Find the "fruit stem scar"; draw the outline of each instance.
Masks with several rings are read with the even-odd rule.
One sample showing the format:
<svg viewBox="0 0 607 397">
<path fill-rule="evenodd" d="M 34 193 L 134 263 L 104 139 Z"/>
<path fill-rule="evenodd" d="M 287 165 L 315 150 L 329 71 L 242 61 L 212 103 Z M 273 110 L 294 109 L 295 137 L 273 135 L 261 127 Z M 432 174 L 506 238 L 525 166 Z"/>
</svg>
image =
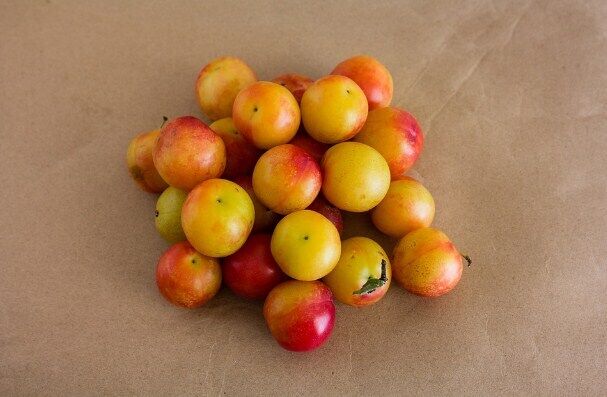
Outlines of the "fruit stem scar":
<svg viewBox="0 0 607 397">
<path fill-rule="evenodd" d="M 387 281 L 387 264 L 385 259 L 381 259 L 381 275 L 379 279 L 370 276 L 365 284 L 358 290 L 353 292 L 353 294 L 358 295 L 366 294 L 374 292 L 378 288 L 384 285 Z"/>
<path fill-rule="evenodd" d="M 305 235 L 304 238 L 304 240 L 309 240 L 309 236 L 307 235 Z"/>
<path fill-rule="evenodd" d="M 469 256 L 465 254 L 460 254 L 466 261 L 467 262 L 467 266 L 470 267 L 472 263 L 472 261 L 470 257 L 471 256 Z"/>
<path fill-rule="evenodd" d="M 163 121 L 160 126 L 161 129 L 164 125 L 168 120 L 169 119 L 165 116 L 163 116 Z"/>
<path fill-rule="evenodd" d="M 222 203 L 222 200 L 219 198 L 217 198 L 216 201 L 218 203 Z"/>
<path fill-rule="evenodd" d="M 254 106 L 253 111 L 256 112 L 258 111 L 258 107 L 256 106 Z"/>
</svg>

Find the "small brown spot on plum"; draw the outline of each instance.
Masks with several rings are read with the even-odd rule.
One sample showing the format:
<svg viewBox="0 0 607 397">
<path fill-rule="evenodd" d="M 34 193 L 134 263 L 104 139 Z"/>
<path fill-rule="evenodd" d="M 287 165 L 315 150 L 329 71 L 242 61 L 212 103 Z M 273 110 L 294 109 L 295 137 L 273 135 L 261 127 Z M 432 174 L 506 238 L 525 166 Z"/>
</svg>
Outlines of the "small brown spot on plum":
<svg viewBox="0 0 607 397">
<path fill-rule="evenodd" d="M 144 179 L 143 174 L 143 172 L 140 167 L 136 166 L 132 166 L 130 169 L 130 172 L 132 176 L 135 180 L 142 180 Z"/>
<path fill-rule="evenodd" d="M 157 210 L 155 210 L 155 217 L 158 217 L 159 215 L 159 211 Z"/>
</svg>

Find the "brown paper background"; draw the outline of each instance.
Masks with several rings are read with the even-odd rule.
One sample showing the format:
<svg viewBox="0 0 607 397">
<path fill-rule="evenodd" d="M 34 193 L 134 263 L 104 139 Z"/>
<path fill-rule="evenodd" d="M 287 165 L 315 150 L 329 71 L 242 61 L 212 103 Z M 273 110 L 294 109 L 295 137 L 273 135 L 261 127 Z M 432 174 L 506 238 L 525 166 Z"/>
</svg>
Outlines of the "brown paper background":
<svg viewBox="0 0 607 397">
<path fill-rule="evenodd" d="M 337 2 L 109 1 L 1 1 L 0 6 L 0 395 L 403 395 L 572 394 L 598 395 L 607 393 L 607 127 L 607 3 L 603 1 L 491 1 Z M 238 300 L 225 290 L 203 309 L 188 311 L 170 306 L 157 292 L 154 280 L 155 262 L 166 245 L 153 229 L 154 196 L 139 191 L 128 177 L 124 160 L 127 143 L 136 133 L 156 128 L 163 116 L 200 115 L 192 88 L 198 69 L 214 57 L 228 53 L 244 58 L 264 80 L 287 71 L 321 77 L 339 61 L 357 53 L 372 53 L 388 66 L 395 80 L 394 104 L 415 113 L 427 134 L 426 147 L 415 170 L 433 194 L 437 204 L 436 224 L 474 259 L 456 290 L 441 299 L 419 299 L 394 286 L 382 302 L 361 311 L 339 305 L 335 333 L 322 349 L 308 354 L 292 354 L 278 347 L 265 329 L 260 304 Z M 348 234 L 373 234 L 363 222 L 349 219 Z"/>
</svg>

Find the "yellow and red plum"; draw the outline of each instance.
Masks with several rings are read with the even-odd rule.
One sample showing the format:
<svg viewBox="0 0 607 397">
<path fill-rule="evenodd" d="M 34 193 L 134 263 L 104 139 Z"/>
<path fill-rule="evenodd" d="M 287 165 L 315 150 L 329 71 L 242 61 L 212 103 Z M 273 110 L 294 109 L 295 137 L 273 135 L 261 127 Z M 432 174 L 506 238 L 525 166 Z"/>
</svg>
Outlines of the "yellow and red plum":
<svg viewBox="0 0 607 397">
<path fill-rule="evenodd" d="M 217 259 L 206 257 L 195 250 L 188 242 L 184 241 L 173 245 L 160 257 L 156 271 L 156 283 L 161 293 L 167 300 L 176 305 L 187 308 L 195 308 L 201 306 L 215 296 L 221 285 L 221 269 Z"/>
<path fill-rule="evenodd" d="M 448 293 L 457 285 L 461 277 L 463 269 L 463 257 L 448 237 L 440 230 L 428 227 L 415 230 L 404 236 L 397 244 L 394 250 L 393 261 L 393 276 L 397 283 L 409 292 L 426 297 L 436 297 Z"/>
<path fill-rule="evenodd" d="M 155 130 L 150 132 L 140 134 L 133 138 L 128 147 L 126 156 L 128 169 L 131 176 L 142 190 L 152 193 L 161 193 L 168 185 L 158 172 L 153 161 L 153 152 L 161 130 Z"/>
<path fill-rule="evenodd" d="M 387 68 L 376 59 L 370 56 L 360 55 L 348 59 L 339 63 L 331 73 L 335 75 L 340 75 L 348 77 L 354 81 L 363 91 L 368 101 L 369 106 L 369 110 L 385 107 L 389 105 L 392 99 L 393 93 L 393 80 L 391 75 Z"/>
<path fill-rule="evenodd" d="M 225 283 L 235 294 L 248 299 L 264 299 L 271 290 L 277 285 L 288 278 L 282 271 L 274 259 L 271 253 L 271 236 L 268 234 L 256 234 L 250 236 L 242 247 L 232 255 L 224 258 L 222 267 L 223 279 Z"/>
<path fill-rule="evenodd" d="M 212 61 L 201 69 L 196 82 L 195 87 L 196 95 L 202 112 L 212 120 L 216 120 L 227 117 L 231 117 L 233 104 L 236 97 L 239 92 L 251 84 L 257 81 L 257 77 L 251 68 L 243 60 L 233 57 L 221 57 Z"/>
<path fill-rule="evenodd" d="M 303 94 L 309 86 L 314 80 L 306 76 L 294 73 L 284 74 L 272 79 L 272 82 L 279 84 L 283 86 L 289 90 L 294 96 L 298 103 L 300 103 L 302 98 Z"/>
<path fill-rule="evenodd" d="M 406 111 L 392 107 L 387 107 L 370 111 L 364 126 L 354 140 L 371 146 L 383 155 L 390 168 L 392 179 L 400 179 L 412 167 L 418 158 L 423 148 L 424 136 L 422 130 L 414 117 Z"/>
<path fill-rule="evenodd" d="M 317 212 L 324 216 L 332 222 L 341 236 L 344 228 L 343 219 L 341 212 L 338 208 L 330 204 L 322 195 L 318 195 L 317 197 L 311 205 L 306 208 L 308 209 Z"/>
<path fill-rule="evenodd" d="M 298 210 L 304 209 L 312 203 L 320 191 L 322 182 L 320 167 L 313 157 L 304 150 L 294 145 L 286 144 L 274 147 L 263 154 L 258 161 L 254 169 L 252 179 L 255 194 L 264 205 L 273 211 L 283 215 Z"/>
<path fill-rule="evenodd" d="M 225 146 L 221 138 L 199 119 L 189 116 L 174 119 L 165 124 L 162 129 L 153 153 L 154 164 L 160 174 L 171 186 L 188 191 L 192 189 L 198 184 L 203 181 L 221 176 L 225 168 L 226 162 L 226 153 Z"/>
<path fill-rule="evenodd" d="M 213 122 L 209 127 L 221 137 L 225 145 L 226 151 L 226 166 L 222 177 L 228 179 L 233 179 L 238 176 L 245 175 L 251 175 L 254 167 L 258 159 L 261 155 L 261 151 L 244 138 L 236 129 L 231 118 L 227 117 Z"/>
<path fill-rule="evenodd" d="M 326 342 L 333 330 L 335 321 L 335 307 L 330 289 L 320 281 L 303 281 L 291 280 L 280 284 L 271 291 L 265 301 L 263 311 L 264 317 L 271 334 L 280 345 L 287 350 L 299 352 L 314 350 Z"/>
<path fill-rule="evenodd" d="M 391 278 L 391 266 L 387 255 L 381 246 L 371 239 L 364 237 L 354 237 L 343 241 L 340 259 L 335 267 L 323 280 L 331 290 L 336 299 L 351 306 L 360 307 L 367 306 L 377 302 L 384 296 L 390 286 Z"/>
<path fill-rule="evenodd" d="M 252 231 L 255 232 L 266 230 L 275 225 L 278 220 L 279 215 L 269 209 L 258 199 L 253 190 L 252 177 L 250 176 L 242 176 L 235 178 L 234 182 L 243 187 L 250 197 L 254 206 L 255 218 Z"/>
</svg>

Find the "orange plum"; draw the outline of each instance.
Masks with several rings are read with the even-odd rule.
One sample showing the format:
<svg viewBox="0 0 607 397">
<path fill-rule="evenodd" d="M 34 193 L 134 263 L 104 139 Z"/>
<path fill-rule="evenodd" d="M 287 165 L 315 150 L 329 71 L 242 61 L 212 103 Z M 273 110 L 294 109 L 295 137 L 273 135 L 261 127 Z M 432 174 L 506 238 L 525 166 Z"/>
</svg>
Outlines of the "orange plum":
<svg viewBox="0 0 607 397">
<path fill-rule="evenodd" d="M 174 119 L 164 125 L 153 153 L 154 164 L 160 174 L 171 186 L 184 190 L 190 190 L 203 181 L 221 176 L 225 168 L 226 160 L 226 153 L 225 146 L 221 138 L 216 134 L 205 124 L 195 117 L 187 116 Z"/>
<path fill-rule="evenodd" d="M 400 180 L 392 181 L 385 197 L 371 212 L 371 218 L 373 223 L 380 231 L 389 236 L 399 238 L 416 229 L 430 226 L 433 220 L 435 212 L 435 204 L 432 196 L 428 190 L 420 183 L 412 178 L 406 177 Z"/>
<path fill-rule="evenodd" d="M 294 136 L 298 130 L 300 122 L 300 111 L 297 101 L 288 89 L 276 83 L 261 81 L 249 86 L 241 91 L 237 96 L 234 102 L 232 117 L 237 130 L 258 148 L 267 149 L 289 142 Z"/>
<path fill-rule="evenodd" d="M 319 164 L 305 150 L 290 144 L 283 144 L 270 149 L 261 156 L 255 167 L 252 180 L 255 194 L 264 205 L 273 211 L 283 215 L 298 210 L 304 209 L 312 203 L 320 191 L 322 180 Z"/>
<path fill-rule="evenodd" d="M 404 236 L 397 244 L 394 250 L 393 261 L 393 276 L 397 283 L 409 292 L 426 297 L 436 297 L 448 293 L 457 285 L 461 277 L 463 268 L 462 256 L 447 236 L 438 229 L 428 227 L 415 230 Z"/>
<path fill-rule="evenodd" d="M 367 117 L 368 105 L 364 93 L 356 83 L 347 77 L 330 75 L 322 78 L 311 84 L 303 95 L 301 102 L 302 119 L 305 129 L 311 137 L 320 142 L 332 144 L 348 140 L 357 134 L 363 126 Z"/>
<path fill-rule="evenodd" d="M 348 59 L 339 63 L 331 73 L 335 75 L 340 75 L 348 77 L 358 84 L 364 93 L 368 101 L 369 106 L 369 110 L 385 107 L 389 105 L 392 99 L 393 93 L 393 80 L 391 75 L 387 68 L 376 59 L 370 56 L 360 55 Z"/>
<path fill-rule="evenodd" d="M 223 179 L 210 179 L 201 183 L 189 193 L 182 207 L 182 227 L 189 242 L 202 254 L 211 257 L 225 257 L 235 252 L 244 244 L 252 229 L 255 217 L 253 204 L 251 199 L 244 189 L 236 183 Z"/>
<path fill-rule="evenodd" d="M 246 63 L 239 59 L 234 57 L 221 57 L 214 60 L 202 68 L 198 76 L 195 87 L 197 98 L 203 113 L 208 116 L 211 120 L 215 120 L 231 116 L 233 104 L 236 97 L 239 92 L 251 84 L 257 81 L 257 77 L 253 71 Z"/>
<path fill-rule="evenodd" d="M 386 107 L 370 111 L 364 126 L 354 140 L 368 145 L 374 148 L 382 154 L 388 163 L 393 180 L 403 176 L 413 166 L 423 148 L 424 136 L 422 130 L 414 117 L 406 111 L 392 107 Z"/>
<path fill-rule="evenodd" d="M 153 162 L 153 152 L 161 130 L 155 130 L 153 131 L 139 134 L 131 141 L 128 147 L 126 156 L 128 169 L 131 176 L 141 189 L 151 193 L 161 193 L 168 185 L 159 174 Z"/>
</svg>

